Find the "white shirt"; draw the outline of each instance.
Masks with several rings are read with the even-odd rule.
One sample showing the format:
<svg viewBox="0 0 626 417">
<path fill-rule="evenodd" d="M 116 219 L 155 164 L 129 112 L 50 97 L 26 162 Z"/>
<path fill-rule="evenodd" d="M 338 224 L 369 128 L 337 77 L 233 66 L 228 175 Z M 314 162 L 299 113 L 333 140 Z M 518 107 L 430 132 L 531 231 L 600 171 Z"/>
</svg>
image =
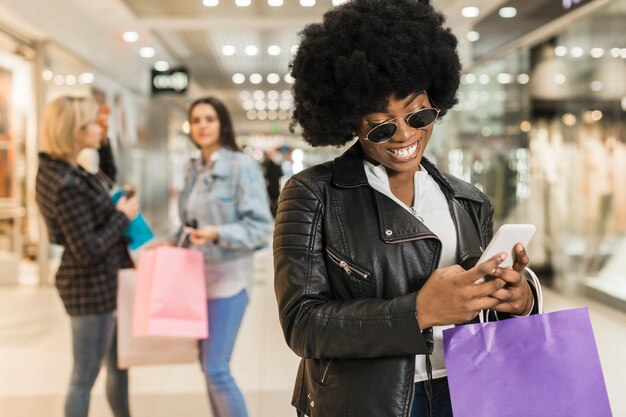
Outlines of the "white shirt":
<svg viewBox="0 0 626 417">
<path fill-rule="evenodd" d="M 445 196 L 436 182 L 420 164 L 420 171 L 415 172 L 414 181 L 414 199 L 413 206 L 409 207 L 394 195 L 390 188 L 388 175 L 383 165 L 376 165 L 364 160 L 365 171 L 369 184 L 376 190 L 391 198 L 402 207 L 417 217 L 417 221 L 421 221 L 438 237 L 442 244 L 442 250 L 439 262 L 438 268 L 450 266 L 457 263 L 456 255 L 457 245 L 456 228 L 453 222 L 447 200 Z M 433 326 L 434 347 L 431 359 L 433 378 L 440 378 L 446 376 L 445 360 L 443 350 L 443 331 L 454 326 Z M 428 379 L 425 362 L 425 355 L 416 355 L 415 382 L 422 381 Z"/>
</svg>

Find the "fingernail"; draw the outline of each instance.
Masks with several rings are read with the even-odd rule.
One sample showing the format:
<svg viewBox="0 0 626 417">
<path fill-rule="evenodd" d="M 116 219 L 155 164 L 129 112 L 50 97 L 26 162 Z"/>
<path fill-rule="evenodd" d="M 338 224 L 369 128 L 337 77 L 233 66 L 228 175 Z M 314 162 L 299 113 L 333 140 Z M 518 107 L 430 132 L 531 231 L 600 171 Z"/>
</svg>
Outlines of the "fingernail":
<svg viewBox="0 0 626 417">
<path fill-rule="evenodd" d="M 502 262 L 506 259 L 507 255 L 505 252 L 501 252 L 503 253 L 500 253 L 497 259 L 497 262 L 498 264 Z"/>
</svg>

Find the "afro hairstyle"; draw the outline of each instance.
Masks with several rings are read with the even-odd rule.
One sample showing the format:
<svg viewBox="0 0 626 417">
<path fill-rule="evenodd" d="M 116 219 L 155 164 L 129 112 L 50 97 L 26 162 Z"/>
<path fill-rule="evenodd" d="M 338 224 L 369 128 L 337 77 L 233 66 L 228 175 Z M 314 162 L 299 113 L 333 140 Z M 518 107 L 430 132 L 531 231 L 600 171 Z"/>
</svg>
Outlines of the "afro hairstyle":
<svg viewBox="0 0 626 417">
<path fill-rule="evenodd" d="M 295 80 L 292 90 L 295 106 L 290 127 L 293 132 L 296 125 L 302 126 L 304 140 L 313 146 L 341 146 L 355 138 L 355 124 L 364 116 L 376 112 L 386 112 L 389 97 L 405 98 L 412 93 L 426 91 L 440 110 L 440 118 L 457 102 L 456 95 L 460 80 L 461 65 L 457 50 L 457 40 L 449 28 L 444 27 L 445 17 L 424 0 L 351 0 L 326 12 L 321 23 L 308 24 L 299 34 L 301 42 L 291 65 L 291 75 Z"/>
</svg>

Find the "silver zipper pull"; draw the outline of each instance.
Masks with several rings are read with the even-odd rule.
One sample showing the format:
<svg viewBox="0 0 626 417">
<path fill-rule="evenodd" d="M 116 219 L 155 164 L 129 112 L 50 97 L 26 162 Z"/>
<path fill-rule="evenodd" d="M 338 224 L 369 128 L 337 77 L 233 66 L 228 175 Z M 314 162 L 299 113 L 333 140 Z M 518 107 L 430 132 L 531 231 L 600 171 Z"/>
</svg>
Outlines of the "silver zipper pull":
<svg viewBox="0 0 626 417">
<path fill-rule="evenodd" d="M 351 274 L 353 272 L 347 263 L 347 262 L 342 260 L 342 261 L 339 262 L 339 266 L 344 269 L 347 274 Z"/>
</svg>

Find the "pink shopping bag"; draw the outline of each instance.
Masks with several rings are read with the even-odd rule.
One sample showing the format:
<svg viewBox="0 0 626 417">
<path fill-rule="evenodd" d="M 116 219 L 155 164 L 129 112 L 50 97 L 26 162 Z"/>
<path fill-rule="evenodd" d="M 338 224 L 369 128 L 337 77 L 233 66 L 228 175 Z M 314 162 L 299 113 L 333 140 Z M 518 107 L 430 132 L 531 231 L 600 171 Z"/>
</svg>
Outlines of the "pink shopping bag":
<svg viewBox="0 0 626 417">
<path fill-rule="evenodd" d="M 138 264 L 138 275 L 134 306 L 133 326 L 132 333 L 134 337 L 147 336 L 165 336 L 204 339 L 208 337 L 206 294 L 203 258 L 201 252 L 175 247 L 159 247 L 154 249 L 146 250 L 141 254 Z"/>
<path fill-rule="evenodd" d="M 195 339 L 157 336 L 133 337 L 131 332 L 137 275 L 136 269 L 121 269 L 118 274 L 117 315 L 117 347 L 118 367 L 124 370 L 132 366 L 193 363 L 198 361 L 198 343 Z"/>
</svg>

